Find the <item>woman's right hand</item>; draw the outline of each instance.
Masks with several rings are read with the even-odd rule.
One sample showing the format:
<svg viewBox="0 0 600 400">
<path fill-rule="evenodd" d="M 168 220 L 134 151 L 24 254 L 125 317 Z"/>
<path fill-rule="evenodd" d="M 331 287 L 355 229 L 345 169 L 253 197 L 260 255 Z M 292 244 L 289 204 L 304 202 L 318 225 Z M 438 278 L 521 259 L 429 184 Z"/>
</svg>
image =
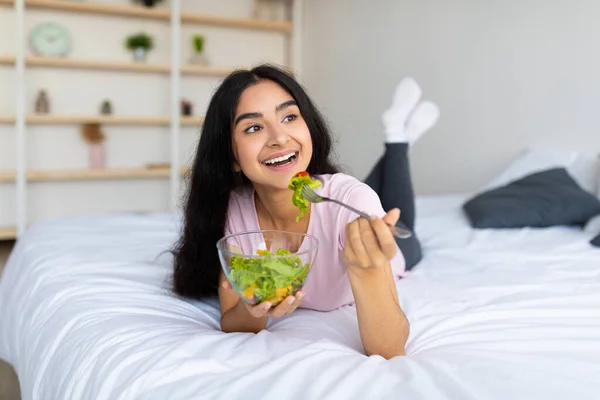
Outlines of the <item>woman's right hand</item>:
<svg viewBox="0 0 600 400">
<path fill-rule="evenodd" d="M 251 305 L 247 303 L 240 297 L 237 305 L 243 304 L 250 315 L 256 318 L 266 317 L 279 318 L 287 314 L 291 314 L 300 304 L 305 294 L 303 291 L 299 291 L 293 296 L 289 296 L 276 306 L 272 308 L 272 303 L 267 301 L 256 305 Z M 221 286 L 225 289 L 233 290 L 233 289 L 229 281 L 224 281 Z"/>
</svg>

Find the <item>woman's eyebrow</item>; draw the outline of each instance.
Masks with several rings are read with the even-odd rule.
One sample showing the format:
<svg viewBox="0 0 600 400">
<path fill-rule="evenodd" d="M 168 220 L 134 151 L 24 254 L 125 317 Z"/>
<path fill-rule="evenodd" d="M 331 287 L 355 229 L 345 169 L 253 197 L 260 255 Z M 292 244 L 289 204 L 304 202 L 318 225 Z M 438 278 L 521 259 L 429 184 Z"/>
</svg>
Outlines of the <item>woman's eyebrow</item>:
<svg viewBox="0 0 600 400">
<path fill-rule="evenodd" d="M 234 124 L 234 128 L 240 122 L 244 119 L 250 119 L 259 118 L 263 117 L 263 114 L 258 112 L 251 112 L 249 113 L 245 113 L 240 115 L 236 118 Z M 282 103 L 276 107 L 276 112 L 282 111 L 281 110 L 291 106 L 297 106 L 297 104 L 295 100 L 290 100 L 283 103 Z"/>
<path fill-rule="evenodd" d="M 251 119 L 263 117 L 263 114 L 258 112 L 252 112 L 250 113 L 246 113 L 239 115 L 236 119 L 234 123 L 234 127 L 237 126 L 238 123 L 244 119 Z"/>
<path fill-rule="evenodd" d="M 278 112 L 285 108 L 292 106 L 297 106 L 297 104 L 295 100 L 290 100 L 281 104 L 276 107 L 276 112 Z"/>
</svg>

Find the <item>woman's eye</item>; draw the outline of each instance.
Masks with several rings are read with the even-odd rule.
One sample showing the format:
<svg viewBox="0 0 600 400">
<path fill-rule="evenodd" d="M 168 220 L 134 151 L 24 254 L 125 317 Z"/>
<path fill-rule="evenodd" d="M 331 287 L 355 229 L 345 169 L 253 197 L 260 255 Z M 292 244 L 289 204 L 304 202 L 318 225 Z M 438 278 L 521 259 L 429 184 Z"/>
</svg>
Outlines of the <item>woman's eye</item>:
<svg viewBox="0 0 600 400">
<path fill-rule="evenodd" d="M 257 125 L 254 125 L 249 127 L 244 131 L 247 133 L 254 133 L 261 129 L 261 127 Z"/>
<path fill-rule="evenodd" d="M 292 114 L 290 115 L 289 115 L 284 118 L 284 122 L 289 122 L 293 121 L 297 119 L 297 116 L 293 114 Z"/>
</svg>

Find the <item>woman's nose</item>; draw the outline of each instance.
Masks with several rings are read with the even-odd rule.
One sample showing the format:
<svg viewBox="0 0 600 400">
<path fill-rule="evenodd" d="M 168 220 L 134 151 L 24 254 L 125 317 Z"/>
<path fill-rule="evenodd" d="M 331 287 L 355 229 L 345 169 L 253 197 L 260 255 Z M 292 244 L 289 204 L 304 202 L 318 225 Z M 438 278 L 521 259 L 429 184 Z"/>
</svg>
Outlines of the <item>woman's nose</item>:
<svg viewBox="0 0 600 400">
<path fill-rule="evenodd" d="M 272 127 L 269 131 L 269 135 L 268 146 L 280 146 L 284 145 L 289 141 L 289 137 L 285 131 L 285 130 L 278 127 Z"/>
</svg>

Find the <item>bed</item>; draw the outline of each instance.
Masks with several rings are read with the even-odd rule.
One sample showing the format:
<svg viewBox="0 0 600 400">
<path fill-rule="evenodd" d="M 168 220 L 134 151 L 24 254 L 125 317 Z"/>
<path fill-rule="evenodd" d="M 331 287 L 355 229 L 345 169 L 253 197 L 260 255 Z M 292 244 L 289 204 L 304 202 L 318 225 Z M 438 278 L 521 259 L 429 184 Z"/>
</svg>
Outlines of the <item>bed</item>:
<svg viewBox="0 0 600 400">
<path fill-rule="evenodd" d="M 600 392 L 600 249 L 588 245 L 592 233 L 578 228 L 560 227 L 540 229 L 472 230 L 461 211 L 462 194 L 418 198 L 418 232 L 424 247 L 425 259 L 398 286 L 399 297 L 412 326 L 406 356 L 387 360 L 378 356 L 367 357 L 362 353 L 354 308 L 346 307 L 327 314 L 299 309 L 294 315 L 269 323 L 269 329 L 256 334 L 225 334 L 219 331 L 219 314 L 215 298 L 201 302 L 180 300 L 169 291 L 170 255 L 166 252 L 177 236 L 180 222 L 175 214 L 145 215 L 118 214 L 72 218 L 38 223 L 22 236 L 11 254 L 0 284 L 0 357 L 15 366 L 24 399 L 325 399 L 597 399 Z"/>
</svg>

